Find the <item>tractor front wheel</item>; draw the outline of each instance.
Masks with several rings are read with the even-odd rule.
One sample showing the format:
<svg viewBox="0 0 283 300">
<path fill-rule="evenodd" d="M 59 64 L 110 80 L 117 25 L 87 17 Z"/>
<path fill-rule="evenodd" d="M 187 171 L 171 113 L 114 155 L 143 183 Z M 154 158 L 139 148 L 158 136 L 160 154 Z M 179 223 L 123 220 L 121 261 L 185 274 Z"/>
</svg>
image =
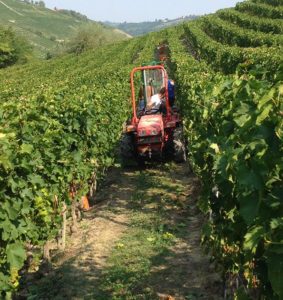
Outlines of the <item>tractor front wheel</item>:
<svg viewBox="0 0 283 300">
<path fill-rule="evenodd" d="M 165 147 L 165 154 L 168 159 L 171 159 L 178 163 L 180 163 L 185 162 L 187 158 L 186 155 L 186 149 L 185 142 L 183 134 L 183 130 L 182 127 L 176 127 L 170 134 L 169 139 L 166 146 Z"/>
<path fill-rule="evenodd" d="M 126 167 L 131 166 L 133 166 L 135 161 L 135 156 L 134 139 L 133 135 L 125 133 L 124 133 L 121 138 L 120 145 L 120 154 L 122 166 Z"/>
</svg>

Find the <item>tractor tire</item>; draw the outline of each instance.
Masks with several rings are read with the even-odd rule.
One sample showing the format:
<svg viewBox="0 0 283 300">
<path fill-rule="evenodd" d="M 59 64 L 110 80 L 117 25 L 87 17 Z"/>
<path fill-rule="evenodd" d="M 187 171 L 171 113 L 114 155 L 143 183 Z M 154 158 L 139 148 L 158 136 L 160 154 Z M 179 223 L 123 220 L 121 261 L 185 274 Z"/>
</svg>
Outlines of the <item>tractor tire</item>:
<svg viewBox="0 0 283 300">
<path fill-rule="evenodd" d="M 178 127 L 174 130 L 173 135 L 174 153 L 174 158 L 175 162 L 180 163 L 184 162 L 187 160 L 186 149 L 186 145 L 183 132 L 183 128 L 182 127 Z"/>
<path fill-rule="evenodd" d="M 121 138 L 120 143 L 120 151 L 121 163 L 123 167 L 129 167 L 134 165 L 135 163 L 135 154 L 134 141 L 134 137 L 130 134 L 128 134 L 124 133 Z"/>
<path fill-rule="evenodd" d="M 186 144 L 184 138 L 183 132 L 183 128 L 181 127 L 177 127 L 172 133 L 167 145 L 165 149 L 166 149 L 166 157 L 173 160 L 177 163 L 181 163 L 186 161 L 187 160 L 186 149 Z"/>
</svg>

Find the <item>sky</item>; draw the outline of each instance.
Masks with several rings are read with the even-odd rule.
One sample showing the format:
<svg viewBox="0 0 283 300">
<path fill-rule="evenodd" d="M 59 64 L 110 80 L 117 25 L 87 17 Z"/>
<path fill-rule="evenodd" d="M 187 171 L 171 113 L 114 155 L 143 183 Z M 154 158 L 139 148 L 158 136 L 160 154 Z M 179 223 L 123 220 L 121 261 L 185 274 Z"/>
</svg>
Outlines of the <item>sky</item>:
<svg viewBox="0 0 283 300">
<path fill-rule="evenodd" d="M 156 19 L 166 19 L 164 18 L 172 19 L 183 16 L 190 15 L 200 15 L 214 12 L 219 9 L 229 7 L 233 7 L 240 0 L 43 0 L 48 8 L 54 8 L 54 7 L 74 10 L 86 15 L 91 19 L 96 21 L 127 22 L 132 22 L 153 21 Z"/>
</svg>

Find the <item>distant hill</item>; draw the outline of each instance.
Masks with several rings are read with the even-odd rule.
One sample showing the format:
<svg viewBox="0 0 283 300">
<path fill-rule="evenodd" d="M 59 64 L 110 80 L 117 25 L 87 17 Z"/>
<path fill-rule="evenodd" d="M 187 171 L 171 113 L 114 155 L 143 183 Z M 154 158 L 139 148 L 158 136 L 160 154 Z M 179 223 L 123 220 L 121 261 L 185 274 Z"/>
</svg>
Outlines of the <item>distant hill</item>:
<svg viewBox="0 0 283 300">
<path fill-rule="evenodd" d="M 126 34 L 120 31 L 115 30 L 103 24 L 92 21 L 85 16 L 73 11 L 56 9 L 53 10 L 46 8 L 43 1 L 33 2 L 37 5 L 32 4 L 28 1 L 14 0 L 0 0 L 0 25 L 13 28 L 16 33 L 20 34 L 28 39 L 34 47 L 35 54 L 38 56 L 45 57 L 46 53 L 54 51 L 66 44 L 69 40 L 77 31 L 81 27 L 89 24 L 93 24 L 97 32 L 100 36 L 105 35 L 105 41 L 113 41 L 128 38 Z"/>
<path fill-rule="evenodd" d="M 131 35 L 132 36 L 137 36 L 145 34 L 151 32 L 161 30 L 167 27 L 176 25 L 179 23 L 186 21 L 192 20 L 198 18 L 198 16 L 194 15 L 189 15 L 191 16 L 187 16 L 174 19 L 170 20 L 169 19 L 150 21 L 135 23 L 130 23 L 126 22 L 120 23 L 115 23 L 106 21 L 104 24 L 113 27 L 117 28 Z"/>
</svg>

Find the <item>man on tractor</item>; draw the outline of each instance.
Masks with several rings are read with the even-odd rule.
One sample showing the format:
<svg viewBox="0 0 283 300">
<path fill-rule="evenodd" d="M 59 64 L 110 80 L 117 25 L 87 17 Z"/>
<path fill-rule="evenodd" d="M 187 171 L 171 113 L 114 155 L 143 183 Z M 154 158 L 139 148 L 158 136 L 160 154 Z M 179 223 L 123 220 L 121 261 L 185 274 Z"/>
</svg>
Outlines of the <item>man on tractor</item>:
<svg viewBox="0 0 283 300">
<path fill-rule="evenodd" d="M 166 93 L 166 88 L 164 87 L 162 87 L 159 92 L 160 93 L 155 94 L 152 96 L 151 96 L 150 100 L 147 104 L 146 110 L 149 111 L 153 110 L 153 112 L 156 111 L 154 112 L 160 111 L 160 109 L 163 103 Z"/>
<path fill-rule="evenodd" d="M 156 63 L 151 63 L 150 65 L 146 65 L 134 68 L 131 73 L 132 114 L 131 119 L 127 122 L 124 133 L 121 140 L 121 154 L 124 165 L 130 159 L 140 162 L 154 158 L 162 159 L 165 157 L 171 157 L 177 162 L 181 162 L 186 160 L 186 154 L 185 143 L 183 135 L 182 119 L 177 109 L 172 108 L 175 99 L 173 82 L 169 80 L 166 70 L 164 66 Z M 138 89 L 139 93 L 134 92 Z"/>
<path fill-rule="evenodd" d="M 170 107 L 173 107 L 175 102 L 175 82 L 173 80 L 169 79 L 168 80 L 168 95 Z"/>
</svg>

